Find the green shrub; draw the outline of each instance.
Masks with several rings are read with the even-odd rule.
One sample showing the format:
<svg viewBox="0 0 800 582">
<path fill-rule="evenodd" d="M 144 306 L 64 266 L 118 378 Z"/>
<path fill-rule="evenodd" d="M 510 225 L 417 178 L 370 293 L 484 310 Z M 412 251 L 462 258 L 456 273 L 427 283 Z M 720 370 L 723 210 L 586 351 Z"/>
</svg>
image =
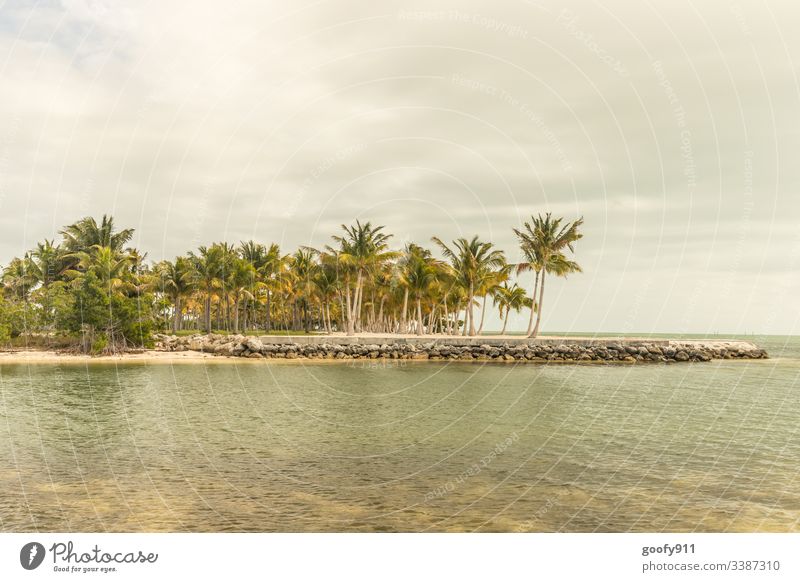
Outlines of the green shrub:
<svg viewBox="0 0 800 582">
<path fill-rule="evenodd" d="M 96 355 L 100 354 L 106 350 L 108 346 L 108 338 L 104 335 L 98 335 L 94 340 L 91 345 L 91 353 Z"/>
</svg>

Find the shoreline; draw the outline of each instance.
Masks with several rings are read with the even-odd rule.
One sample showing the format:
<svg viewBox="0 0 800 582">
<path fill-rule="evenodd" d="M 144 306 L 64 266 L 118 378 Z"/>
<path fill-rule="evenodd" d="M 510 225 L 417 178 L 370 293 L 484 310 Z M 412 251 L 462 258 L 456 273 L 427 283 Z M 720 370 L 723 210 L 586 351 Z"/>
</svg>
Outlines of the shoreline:
<svg viewBox="0 0 800 582">
<path fill-rule="evenodd" d="M 113 355 L 86 355 L 47 349 L 19 349 L 0 352 L 0 364 L 39 364 L 70 363 L 74 364 L 139 362 L 148 363 L 250 362 L 319 363 L 391 362 L 424 361 L 458 361 L 545 364 L 613 364 L 705 362 L 717 359 L 742 360 L 767 359 L 769 354 L 754 343 L 742 340 L 681 340 L 665 338 L 613 337 L 542 337 L 533 339 L 517 336 L 485 336 L 473 337 L 451 336 L 388 336 L 375 334 L 310 336 L 227 336 L 211 334 L 179 337 L 158 335 L 156 349 L 142 350 Z"/>
</svg>

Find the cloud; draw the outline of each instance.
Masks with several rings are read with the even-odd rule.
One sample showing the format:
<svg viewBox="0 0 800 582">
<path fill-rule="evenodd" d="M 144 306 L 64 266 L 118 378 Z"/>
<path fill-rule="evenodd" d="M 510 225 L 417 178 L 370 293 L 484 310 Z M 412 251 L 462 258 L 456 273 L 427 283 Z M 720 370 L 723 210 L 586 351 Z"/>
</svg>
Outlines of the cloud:
<svg viewBox="0 0 800 582">
<path fill-rule="evenodd" d="M 800 145 L 798 71 L 800 42 L 788 27 L 797 14 L 791 2 L 630 3 L 464 2 L 238 2 L 224 8 L 205 2 L 141 3 L 71 0 L 60 3 L 6 3 L 0 19 L 0 264 L 83 215 L 110 212 L 137 229 L 137 242 L 153 259 L 170 258 L 198 244 L 254 238 L 285 245 L 323 244 L 338 225 L 358 217 L 383 223 L 402 240 L 482 234 L 516 256 L 512 228 L 540 210 L 586 219 L 586 236 L 577 249 L 586 273 L 553 283 L 547 329 L 617 329 L 630 325 L 631 306 L 636 304 L 638 331 L 671 330 L 691 312 L 686 330 L 796 332 L 798 308 L 788 304 L 782 317 L 770 316 L 775 292 L 796 286 L 800 249 L 798 233 L 800 169 L 791 162 Z"/>
</svg>

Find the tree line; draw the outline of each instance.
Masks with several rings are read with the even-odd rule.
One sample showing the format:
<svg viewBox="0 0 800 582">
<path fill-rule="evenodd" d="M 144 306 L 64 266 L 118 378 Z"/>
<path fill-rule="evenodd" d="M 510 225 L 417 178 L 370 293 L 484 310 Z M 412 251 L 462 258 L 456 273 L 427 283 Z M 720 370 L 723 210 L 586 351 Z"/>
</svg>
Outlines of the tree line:
<svg viewBox="0 0 800 582">
<path fill-rule="evenodd" d="M 144 254 L 129 245 L 135 230 L 116 228 L 112 217 L 84 218 L 60 230 L 61 242 L 46 239 L 20 258 L 14 258 L 2 271 L 2 292 L 0 296 L 0 341 L 19 336 L 65 334 L 78 338 L 84 350 L 98 352 L 150 345 L 153 332 L 225 331 L 234 333 L 294 331 L 317 332 L 481 335 L 489 303 L 498 311 L 505 334 L 510 313 L 530 309 L 527 335 L 537 337 L 541 326 L 547 276 L 565 276 L 582 270 L 571 257 L 584 220 L 569 221 L 549 214 L 535 216 L 514 231 L 524 260 L 510 264 L 502 250 L 477 236 L 446 241 L 433 236 L 431 249 L 412 242 L 399 249 L 391 249 L 391 237 L 382 226 L 360 221 L 345 226 L 322 248 L 303 247 L 285 255 L 277 244 L 267 245 L 251 240 L 235 245 L 224 242 L 203 246 L 173 260 L 149 264 Z M 511 279 L 524 272 L 533 272 L 534 283 L 530 293 Z"/>
</svg>

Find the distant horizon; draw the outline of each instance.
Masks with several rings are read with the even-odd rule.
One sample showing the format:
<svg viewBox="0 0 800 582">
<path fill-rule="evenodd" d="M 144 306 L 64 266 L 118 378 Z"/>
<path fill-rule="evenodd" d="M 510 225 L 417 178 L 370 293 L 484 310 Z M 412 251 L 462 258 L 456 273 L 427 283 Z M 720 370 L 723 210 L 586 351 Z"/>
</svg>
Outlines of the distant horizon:
<svg viewBox="0 0 800 582">
<path fill-rule="evenodd" d="M 620 332 L 603 330 L 599 331 L 551 331 L 544 329 L 540 334 L 541 337 L 546 337 L 564 335 L 579 335 L 596 336 L 604 334 L 612 336 L 620 336 L 633 337 L 640 336 L 661 335 L 674 337 L 677 336 L 713 336 L 722 337 L 726 336 L 745 337 L 800 337 L 800 334 L 772 334 L 750 333 L 718 332 L 702 332 L 654 331 L 647 332 L 637 331 Z M 525 335 L 524 331 L 519 332 L 511 331 L 507 331 L 506 335 Z M 485 331 L 480 335 L 489 335 L 493 333 L 490 329 L 489 331 Z"/>
</svg>

